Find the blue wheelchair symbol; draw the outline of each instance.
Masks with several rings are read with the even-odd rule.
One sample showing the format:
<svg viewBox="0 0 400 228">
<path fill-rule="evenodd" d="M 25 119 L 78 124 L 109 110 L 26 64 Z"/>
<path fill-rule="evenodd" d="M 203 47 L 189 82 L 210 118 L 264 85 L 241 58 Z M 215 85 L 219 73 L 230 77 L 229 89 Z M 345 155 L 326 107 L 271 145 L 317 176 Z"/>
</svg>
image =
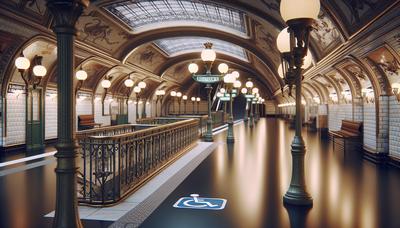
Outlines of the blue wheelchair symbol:
<svg viewBox="0 0 400 228">
<path fill-rule="evenodd" d="M 178 208 L 195 209 L 216 210 L 222 210 L 224 209 L 227 202 L 227 200 L 226 199 L 214 198 L 200 198 L 198 194 L 191 194 L 190 197 L 183 197 L 178 200 L 173 206 L 173 207 Z"/>
</svg>

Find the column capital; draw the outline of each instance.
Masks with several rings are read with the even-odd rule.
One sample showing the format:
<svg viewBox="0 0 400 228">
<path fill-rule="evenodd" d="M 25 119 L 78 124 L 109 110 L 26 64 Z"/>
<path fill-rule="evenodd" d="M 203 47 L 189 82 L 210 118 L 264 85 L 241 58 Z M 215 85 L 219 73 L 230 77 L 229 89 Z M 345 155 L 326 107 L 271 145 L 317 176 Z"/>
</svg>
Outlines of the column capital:
<svg viewBox="0 0 400 228">
<path fill-rule="evenodd" d="M 78 19 L 81 15 L 83 11 L 89 4 L 89 0 L 47 0 L 47 6 L 51 13 L 53 17 L 54 21 L 54 25 L 53 29 L 55 33 L 75 33 L 75 25 Z"/>
</svg>

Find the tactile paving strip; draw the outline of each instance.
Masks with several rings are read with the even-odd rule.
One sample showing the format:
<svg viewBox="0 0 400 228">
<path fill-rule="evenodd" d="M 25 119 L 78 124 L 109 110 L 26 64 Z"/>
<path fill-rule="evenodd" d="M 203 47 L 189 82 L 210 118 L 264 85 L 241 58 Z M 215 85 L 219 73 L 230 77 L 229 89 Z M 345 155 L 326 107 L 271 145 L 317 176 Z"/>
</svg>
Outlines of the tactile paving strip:
<svg viewBox="0 0 400 228">
<path fill-rule="evenodd" d="M 198 144 L 203 144 L 207 147 L 196 151 L 190 152 L 177 161 L 173 166 L 169 167 L 163 172 L 159 175 L 169 178 L 151 194 L 134 208 L 110 226 L 112 228 L 131 228 L 138 227 L 167 197 L 203 160 L 217 147 L 218 143 L 204 143 L 202 142 Z"/>
</svg>

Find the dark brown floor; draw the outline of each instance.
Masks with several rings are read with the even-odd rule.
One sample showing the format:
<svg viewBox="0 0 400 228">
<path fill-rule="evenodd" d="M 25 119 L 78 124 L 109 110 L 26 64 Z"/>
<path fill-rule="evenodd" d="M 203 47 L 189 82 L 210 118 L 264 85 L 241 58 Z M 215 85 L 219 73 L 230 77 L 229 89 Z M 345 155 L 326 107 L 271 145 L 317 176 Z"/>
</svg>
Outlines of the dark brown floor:
<svg viewBox="0 0 400 228">
<path fill-rule="evenodd" d="M 290 144 L 294 133 L 283 121 L 274 119 L 263 119 L 252 131 L 242 123 L 235 127 L 236 144 L 230 149 L 225 144 L 218 147 L 160 206 L 143 224 L 143 227 L 178 228 L 182 227 L 191 228 L 204 227 L 208 228 L 239 227 L 249 228 L 257 227 L 316 227 L 400 227 L 400 169 L 380 168 L 365 160 L 356 151 L 349 151 L 345 154 L 341 151 L 332 151 L 332 145 L 327 140 L 320 140 L 317 133 L 304 132 L 305 141 L 307 146 L 306 167 L 307 184 L 314 199 L 314 207 L 309 211 L 296 208 L 287 209 L 283 206 L 282 197 L 289 185 L 291 168 Z M 42 217 L 55 208 L 55 161 L 51 161 L 38 167 L 0 177 L 0 228 L 50 227 L 51 221 Z M 176 209 L 171 206 L 180 198 L 191 193 L 198 193 L 202 196 L 224 198 L 228 200 L 226 209 L 220 212 Z M 110 223 L 85 222 L 85 227 L 105 227 Z M 217 141 L 225 141 L 226 131 L 216 136 Z"/>
<path fill-rule="evenodd" d="M 304 132 L 304 137 L 307 145 L 306 166 L 306 173 L 308 189 L 314 199 L 314 207 L 309 210 L 293 207 L 284 208 L 282 198 L 290 183 L 291 167 L 290 145 L 294 132 L 288 129 L 284 122 L 276 119 L 267 119 L 258 123 L 256 128 L 252 131 L 243 124 L 236 127 L 235 132 L 237 141 L 232 148 L 222 145 L 201 164 L 160 206 L 142 225 L 142 227 L 152 227 L 191 228 L 204 227 L 209 228 L 216 227 L 220 228 L 227 227 L 231 228 L 240 227 L 246 228 L 271 227 L 400 227 L 400 170 L 389 168 L 379 168 L 369 162 L 362 160 L 360 154 L 355 151 L 333 151 L 330 142 L 320 140 L 318 133 Z M 229 200 L 224 211 L 213 211 L 182 209 L 176 209 L 171 206 L 181 197 L 190 195 L 197 192 L 200 196 L 224 198 Z M 225 141 L 226 132 L 217 136 L 217 141 Z"/>
</svg>

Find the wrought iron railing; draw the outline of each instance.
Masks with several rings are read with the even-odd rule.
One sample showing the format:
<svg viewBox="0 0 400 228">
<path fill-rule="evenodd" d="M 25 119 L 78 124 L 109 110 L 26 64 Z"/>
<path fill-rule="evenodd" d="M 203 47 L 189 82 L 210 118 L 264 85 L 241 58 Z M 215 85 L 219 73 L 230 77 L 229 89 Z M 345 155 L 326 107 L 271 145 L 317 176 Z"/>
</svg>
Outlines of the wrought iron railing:
<svg viewBox="0 0 400 228">
<path fill-rule="evenodd" d="M 111 136 L 86 136 L 87 140 L 80 140 L 80 146 L 79 151 L 82 157 L 78 179 L 79 186 L 78 191 L 78 198 L 80 203 L 92 205 L 105 205 L 114 204 L 132 192 L 147 180 L 180 155 L 184 151 L 196 142 L 198 138 L 199 121 L 196 119 L 189 119 L 173 123 L 127 133 Z"/>
</svg>

